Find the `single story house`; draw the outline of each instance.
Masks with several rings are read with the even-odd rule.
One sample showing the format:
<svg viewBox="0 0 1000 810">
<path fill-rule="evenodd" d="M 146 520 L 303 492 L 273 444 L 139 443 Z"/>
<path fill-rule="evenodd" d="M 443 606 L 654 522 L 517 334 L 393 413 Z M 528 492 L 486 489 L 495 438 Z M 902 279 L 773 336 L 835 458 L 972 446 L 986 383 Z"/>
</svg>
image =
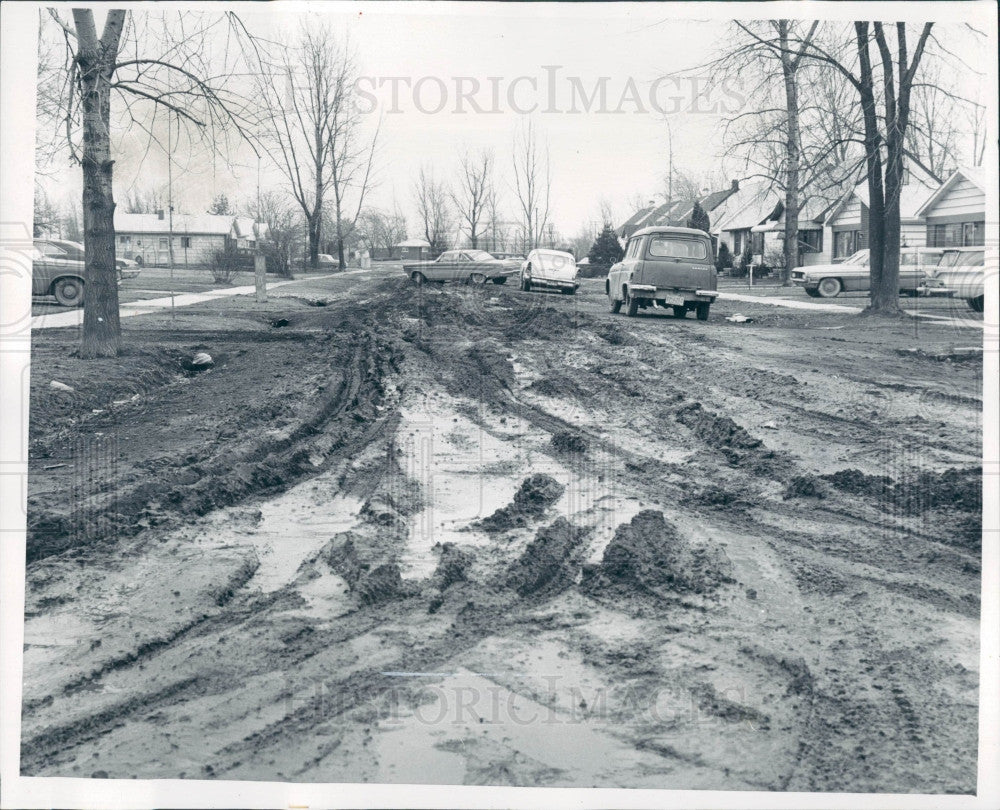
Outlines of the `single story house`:
<svg viewBox="0 0 1000 810">
<path fill-rule="evenodd" d="M 686 226 L 694 208 L 694 199 L 669 201 L 659 206 L 652 202 L 629 217 L 617 230 L 618 237 L 624 241 L 633 233 L 642 228 L 663 225 L 678 226 L 682 227 Z M 738 180 L 733 180 L 730 187 L 716 192 L 706 192 L 696 199 L 709 216 L 710 222 L 714 219 L 715 212 L 725 201 L 738 192 L 740 187 Z"/>
<path fill-rule="evenodd" d="M 983 167 L 958 169 L 934 192 L 926 199 L 916 212 L 924 221 L 926 245 L 936 247 L 969 246 L 981 246 L 985 244 L 985 193 Z"/>
<path fill-rule="evenodd" d="M 431 247 L 430 243 L 422 239 L 408 239 L 394 246 L 394 252 L 397 253 L 399 259 L 406 261 L 422 261 L 431 259 Z"/>
<path fill-rule="evenodd" d="M 766 256 L 773 252 L 784 252 L 785 209 L 782 194 L 762 182 L 746 186 L 726 201 L 712 229 L 720 244 L 726 244 L 734 258 L 740 256 L 749 245 L 754 264 L 762 264 Z M 828 240 L 824 236 L 823 216 L 829 205 L 828 201 L 813 196 L 801 206 L 798 217 L 799 253 L 795 261 L 799 266 L 829 262 Z"/>
<path fill-rule="evenodd" d="M 863 181 L 842 197 L 840 201 L 829 210 L 824 223 L 832 248 L 831 258 L 833 262 L 840 261 L 868 246 L 869 222 L 869 201 L 867 181 Z M 907 181 L 900 189 L 900 204 L 901 247 L 922 247 L 927 245 L 927 232 L 925 220 L 920 212 L 924 204 L 933 193 L 939 189 L 940 183 L 922 172 L 909 171 Z"/>
<path fill-rule="evenodd" d="M 245 250 L 253 250 L 258 233 L 266 233 L 266 224 L 255 228 L 252 218 L 235 218 L 230 215 L 190 214 L 174 213 L 172 227 L 174 264 L 179 265 L 210 265 L 215 253 L 224 250 L 228 245 Z M 171 222 L 169 216 L 162 210 L 152 214 L 133 214 L 116 210 L 114 216 L 116 236 L 116 254 L 121 257 L 132 259 L 143 265 L 168 265 L 170 261 Z"/>
</svg>

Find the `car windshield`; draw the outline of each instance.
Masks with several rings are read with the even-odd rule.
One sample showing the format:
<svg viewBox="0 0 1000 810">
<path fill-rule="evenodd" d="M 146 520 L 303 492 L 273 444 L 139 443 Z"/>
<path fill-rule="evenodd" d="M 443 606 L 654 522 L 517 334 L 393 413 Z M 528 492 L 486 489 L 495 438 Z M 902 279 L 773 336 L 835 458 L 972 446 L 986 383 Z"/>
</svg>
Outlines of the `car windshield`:
<svg viewBox="0 0 1000 810">
<path fill-rule="evenodd" d="M 468 251 L 467 255 L 469 256 L 472 261 L 480 262 L 493 260 L 493 256 L 486 251 L 476 250 Z"/>
<path fill-rule="evenodd" d="M 869 260 L 869 253 L 867 249 L 857 251 L 857 252 L 844 260 L 844 264 L 851 264 L 855 265 L 868 266 Z"/>
<path fill-rule="evenodd" d="M 558 270 L 566 268 L 575 268 L 576 264 L 574 259 L 571 254 L 558 251 L 536 251 L 532 257 L 542 268 L 552 270 Z"/>
<path fill-rule="evenodd" d="M 650 238 L 647 251 L 649 256 L 688 259 L 703 259 L 708 256 L 706 240 L 681 237 L 677 236 L 655 235 Z"/>
</svg>

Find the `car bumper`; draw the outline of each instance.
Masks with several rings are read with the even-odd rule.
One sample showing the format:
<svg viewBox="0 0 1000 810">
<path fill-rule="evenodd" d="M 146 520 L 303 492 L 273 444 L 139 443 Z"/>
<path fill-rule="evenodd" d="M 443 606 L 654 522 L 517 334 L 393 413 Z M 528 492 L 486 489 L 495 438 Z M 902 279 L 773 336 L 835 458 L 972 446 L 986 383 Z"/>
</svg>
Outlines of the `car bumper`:
<svg viewBox="0 0 1000 810">
<path fill-rule="evenodd" d="M 718 295 L 717 291 L 700 289 L 692 290 L 685 290 L 673 288 L 659 288 L 652 285 L 633 284 L 629 286 L 629 291 L 637 297 L 654 300 L 662 300 L 670 304 L 680 304 L 688 302 L 714 302 Z"/>
<path fill-rule="evenodd" d="M 575 290 L 579 288 L 579 282 L 575 279 L 564 279 L 550 278 L 535 276 L 529 276 L 528 278 L 533 285 L 550 287 L 562 289 L 571 289 Z"/>
</svg>

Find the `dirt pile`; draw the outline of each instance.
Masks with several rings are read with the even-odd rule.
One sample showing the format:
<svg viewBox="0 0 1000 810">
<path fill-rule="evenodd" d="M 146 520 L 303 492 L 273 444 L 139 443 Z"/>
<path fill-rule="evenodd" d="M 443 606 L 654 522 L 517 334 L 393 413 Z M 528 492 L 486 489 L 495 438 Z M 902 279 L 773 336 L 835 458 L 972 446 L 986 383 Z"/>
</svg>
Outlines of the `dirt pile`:
<svg viewBox="0 0 1000 810">
<path fill-rule="evenodd" d="M 552 435 L 550 442 L 553 449 L 560 453 L 575 454 L 581 454 L 586 453 L 589 448 L 589 444 L 585 437 L 577 433 L 566 431 L 561 431 Z"/>
<path fill-rule="evenodd" d="M 868 475 L 857 469 L 852 468 L 838 471 L 830 474 L 821 475 L 820 478 L 832 484 L 836 489 L 849 494 L 880 498 L 884 498 L 892 485 L 892 479 L 887 476 L 880 476 Z"/>
<path fill-rule="evenodd" d="M 723 454 L 733 466 L 748 466 L 767 474 L 773 474 L 778 466 L 775 454 L 766 448 L 761 440 L 756 438 L 730 418 L 713 413 L 705 409 L 698 401 L 688 401 L 673 410 L 672 415 L 677 422 L 689 428 L 700 441 Z"/>
<path fill-rule="evenodd" d="M 663 589 L 683 593 L 709 593 L 723 583 L 732 582 L 732 564 L 721 549 L 709 549 L 692 546 L 665 518 L 662 512 L 655 510 L 640 511 L 628 524 L 619 525 L 614 537 L 605 550 L 601 563 L 585 570 L 585 585 L 588 590 L 601 591 L 609 587 L 633 590 L 652 590 Z"/>
<path fill-rule="evenodd" d="M 894 482 L 890 477 L 868 475 L 856 469 L 843 470 L 820 477 L 842 492 L 875 498 L 897 511 L 910 515 L 916 515 L 932 509 L 945 508 L 977 513 L 982 510 L 982 467 L 969 467 L 964 469 L 951 468 L 942 472 L 924 471 L 913 474 Z"/>
<path fill-rule="evenodd" d="M 580 528 L 561 517 L 550 525 L 540 528 L 532 541 L 508 571 L 507 585 L 523 596 L 537 595 L 541 593 L 551 593 L 562 590 L 572 584 L 576 574 L 576 553 L 588 533 L 588 529 Z"/>
<path fill-rule="evenodd" d="M 439 560 L 432 579 L 442 592 L 455 583 L 467 581 L 468 570 L 474 560 L 472 554 L 450 542 L 446 542 L 441 547 Z"/>
<path fill-rule="evenodd" d="M 383 562 L 376 565 L 363 561 L 360 557 L 353 533 L 348 532 L 338 536 L 345 538 L 339 541 L 336 537 L 327 547 L 322 555 L 329 566 L 341 576 L 363 604 L 369 605 L 392 600 L 407 594 L 398 565 L 394 562 Z"/>
<path fill-rule="evenodd" d="M 828 489 L 825 483 L 817 477 L 809 474 L 794 476 L 787 484 L 782 497 L 786 500 L 802 497 L 821 499 L 826 497 Z"/>
<path fill-rule="evenodd" d="M 477 528 L 493 533 L 526 526 L 531 522 L 542 518 L 548 508 L 562 496 L 565 487 L 549 475 L 540 472 L 525 479 L 514 496 L 512 503 L 497 510 L 491 515 L 472 524 L 472 528 Z"/>
</svg>

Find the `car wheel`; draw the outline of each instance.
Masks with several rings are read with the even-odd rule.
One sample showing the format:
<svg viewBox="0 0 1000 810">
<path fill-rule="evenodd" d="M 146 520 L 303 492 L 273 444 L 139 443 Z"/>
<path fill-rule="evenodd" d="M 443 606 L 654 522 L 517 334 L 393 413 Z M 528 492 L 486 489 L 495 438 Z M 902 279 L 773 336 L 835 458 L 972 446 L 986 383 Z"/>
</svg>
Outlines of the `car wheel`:
<svg viewBox="0 0 1000 810">
<path fill-rule="evenodd" d="M 672 305 L 673 316 L 676 318 L 686 318 L 687 309 L 685 306 L 681 305 Z"/>
<path fill-rule="evenodd" d="M 417 271 L 413 273 L 412 272 L 411 277 L 412 281 L 419 285 L 425 284 L 427 280 L 425 276 L 421 272 Z"/>
<path fill-rule="evenodd" d="M 609 308 L 611 313 L 616 314 L 620 311 L 622 305 L 622 301 L 617 299 L 613 298 L 609 287 L 607 291 L 609 302 Z"/>
<path fill-rule="evenodd" d="M 75 278 L 60 278 L 54 284 L 53 289 L 53 293 L 58 303 L 63 306 L 74 307 L 82 305 L 83 299 L 84 284 L 82 280 Z"/>
<path fill-rule="evenodd" d="M 710 308 L 710 303 L 706 302 L 699 302 L 696 307 L 696 319 L 702 321 L 707 321 L 709 316 Z"/>
<path fill-rule="evenodd" d="M 474 273 L 469 276 L 469 283 L 476 285 L 481 285 L 486 283 L 486 276 L 481 273 Z"/>
<path fill-rule="evenodd" d="M 804 291 L 807 296 L 814 298 L 819 298 L 819 292 L 815 289 L 805 288 Z"/>
<path fill-rule="evenodd" d="M 968 305 L 974 312 L 984 312 L 984 295 L 980 295 L 966 300 Z"/>
<path fill-rule="evenodd" d="M 639 299 L 627 293 L 626 302 L 626 313 L 628 317 L 636 317 L 638 312 L 639 304 Z"/>
<path fill-rule="evenodd" d="M 824 278 L 819 283 L 817 290 L 819 297 L 828 298 L 837 297 L 840 293 L 842 289 L 842 285 L 839 279 L 835 278 Z"/>
</svg>

